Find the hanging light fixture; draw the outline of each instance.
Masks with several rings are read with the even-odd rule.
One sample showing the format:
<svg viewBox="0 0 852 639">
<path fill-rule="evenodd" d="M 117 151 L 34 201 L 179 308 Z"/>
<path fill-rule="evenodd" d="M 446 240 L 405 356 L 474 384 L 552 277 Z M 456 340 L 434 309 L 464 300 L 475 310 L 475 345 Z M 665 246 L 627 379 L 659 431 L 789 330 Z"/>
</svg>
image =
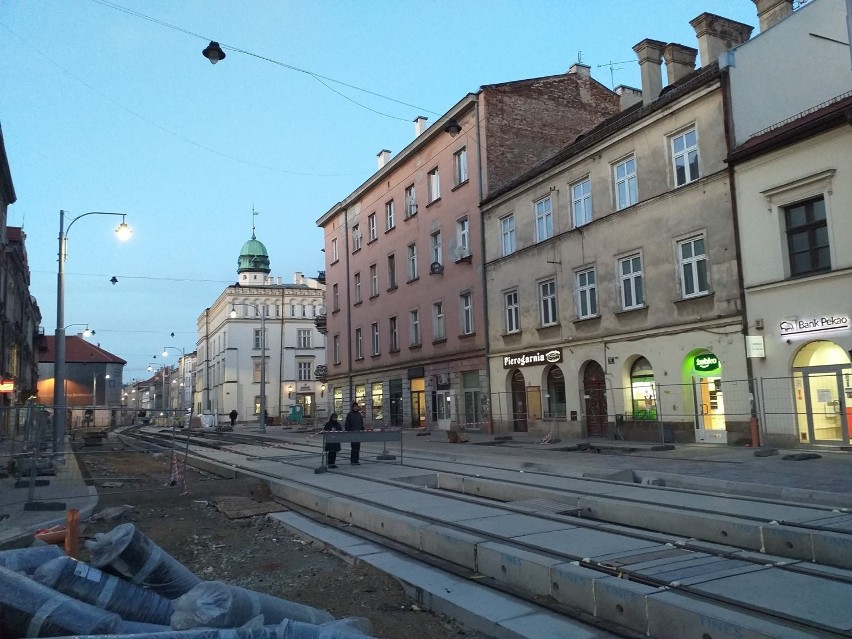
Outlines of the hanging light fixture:
<svg viewBox="0 0 852 639">
<path fill-rule="evenodd" d="M 453 118 L 449 119 L 444 127 L 444 131 L 450 134 L 451 137 L 455 137 L 461 132 L 462 128 L 458 121 Z"/>
<path fill-rule="evenodd" d="M 221 48 L 218 42 L 212 40 L 207 47 L 202 52 L 205 58 L 209 60 L 211 64 L 215 64 L 225 58 L 226 54 Z"/>
</svg>

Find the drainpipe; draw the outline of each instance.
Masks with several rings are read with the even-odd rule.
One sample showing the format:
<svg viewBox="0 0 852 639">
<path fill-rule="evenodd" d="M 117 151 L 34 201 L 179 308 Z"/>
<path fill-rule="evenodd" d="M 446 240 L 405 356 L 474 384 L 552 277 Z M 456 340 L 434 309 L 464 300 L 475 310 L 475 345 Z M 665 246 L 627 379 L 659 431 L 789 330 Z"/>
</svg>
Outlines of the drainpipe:
<svg viewBox="0 0 852 639">
<path fill-rule="evenodd" d="M 743 271 L 740 258 L 742 256 L 738 209 L 736 194 L 735 175 L 734 167 L 728 162 L 728 174 L 735 245 L 737 256 L 737 281 L 740 297 L 742 332 L 744 341 L 748 331 L 748 321 Z M 753 368 L 751 360 L 746 352 L 746 363 L 750 400 L 750 426 L 751 446 L 755 448 L 761 446 L 760 428 L 757 411 Z M 721 90 L 723 106 L 723 116 L 726 145 L 729 154 L 733 150 L 734 142 L 732 135 L 732 115 L 730 101 L 730 82 L 728 70 L 721 70 Z"/>
<path fill-rule="evenodd" d="M 351 317 L 350 266 L 349 234 L 348 215 L 348 209 L 343 209 L 344 229 L 344 249 L 346 258 L 345 263 L 346 287 L 345 285 L 346 295 L 347 359 L 348 391 L 349 393 L 348 405 L 350 406 L 354 400 L 354 394 L 352 368 L 352 338 Z M 344 405 L 344 411 L 347 411 L 347 405 Z"/>
<path fill-rule="evenodd" d="M 209 338 L 209 306 L 205 311 L 205 365 L 204 398 L 204 408 L 201 410 L 210 410 L 210 399 L 209 395 L 210 391 L 210 370 L 209 359 L 210 355 Z"/>
<path fill-rule="evenodd" d="M 279 360 L 278 375 L 279 379 L 278 384 L 278 409 L 279 417 L 282 413 L 283 401 L 283 395 L 282 384 L 283 380 L 284 336 L 285 328 L 284 315 L 285 305 L 284 288 L 280 290 L 281 300 L 279 322 L 280 329 L 279 340 Z"/>
</svg>

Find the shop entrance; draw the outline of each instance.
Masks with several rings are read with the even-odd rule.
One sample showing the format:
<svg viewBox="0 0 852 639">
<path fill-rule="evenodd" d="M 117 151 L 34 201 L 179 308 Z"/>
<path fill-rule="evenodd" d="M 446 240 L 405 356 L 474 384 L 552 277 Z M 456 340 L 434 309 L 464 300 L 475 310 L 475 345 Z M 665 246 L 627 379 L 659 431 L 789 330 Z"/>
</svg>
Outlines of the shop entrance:
<svg viewBox="0 0 852 639">
<path fill-rule="evenodd" d="M 833 445 L 847 445 L 850 441 L 850 427 L 852 420 L 852 365 L 847 354 L 833 342 L 821 341 L 808 344 L 801 349 L 794 361 L 793 379 L 799 439 L 801 443 Z"/>
<path fill-rule="evenodd" d="M 414 378 L 410 380 L 411 388 L 410 396 L 411 406 L 411 427 L 416 428 L 426 427 L 426 419 L 427 415 L 426 408 L 425 381 L 421 376 L 420 378 Z"/>
<path fill-rule="evenodd" d="M 727 434 L 722 376 L 723 368 L 720 359 L 714 354 L 707 351 L 699 351 L 689 354 L 684 362 L 685 371 L 691 381 L 693 400 L 693 415 L 695 427 L 695 442 L 714 443 L 727 443 Z"/>
<path fill-rule="evenodd" d="M 585 367 L 583 379 L 583 387 L 587 427 L 587 437 L 606 437 L 608 426 L 608 413 L 606 397 L 606 387 L 604 371 L 597 361 L 590 361 Z"/>
<path fill-rule="evenodd" d="M 524 374 L 517 368 L 512 375 L 511 382 L 511 393 L 513 424 L 513 428 L 514 432 L 527 432 L 527 400 Z"/>
</svg>

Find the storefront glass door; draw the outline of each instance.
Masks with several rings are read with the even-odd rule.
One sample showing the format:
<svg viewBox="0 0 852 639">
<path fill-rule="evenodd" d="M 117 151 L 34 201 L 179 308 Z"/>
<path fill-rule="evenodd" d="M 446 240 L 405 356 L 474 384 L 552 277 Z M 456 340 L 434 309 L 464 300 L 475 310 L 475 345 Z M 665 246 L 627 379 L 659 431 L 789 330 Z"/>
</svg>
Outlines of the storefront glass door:
<svg viewBox="0 0 852 639">
<path fill-rule="evenodd" d="M 852 368 L 837 366 L 820 366 L 797 372 L 797 378 L 800 373 L 803 393 L 796 393 L 797 412 L 804 413 L 805 421 L 800 418 L 800 425 L 806 421 L 810 441 L 816 444 L 836 444 L 849 441 L 849 415 L 844 382 L 852 377 Z"/>
</svg>

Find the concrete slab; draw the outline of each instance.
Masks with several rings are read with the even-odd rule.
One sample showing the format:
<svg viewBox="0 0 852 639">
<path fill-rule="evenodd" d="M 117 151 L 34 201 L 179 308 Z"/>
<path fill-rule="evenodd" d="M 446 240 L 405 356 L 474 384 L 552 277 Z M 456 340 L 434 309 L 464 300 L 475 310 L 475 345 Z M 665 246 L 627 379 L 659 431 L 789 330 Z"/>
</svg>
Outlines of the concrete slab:
<svg viewBox="0 0 852 639">
<path fill-rule="evenodd" d="M 829 532 L 822 532 L 818 533 L 814 533 L 811 537 L 814 561 L 824 564 L 845 568 L 852 568 L 852 538 L 848 534 Z"/>
<path fill-rule="evenodd" d="M 502 514 L 497 516 L 462 520 L 465 527 L 491 533 L 510 538 L 537 533 L 571 529 L 576 527 L 566 523 L 520 514 Z"/>
<path fill-rule="evenodd" d="M 473 535 L 440 525 L 428 525 L 420 527 L 420 548 L 423 552 L 467 568 L 472 571 L 476 570 L 476 556 L 478 544 L 486 542 L 485 538 Z"/>
<path fill-rule="evenodd" d="M 594 582 L 599 579 L 605 578 L 609 575 L 580 565 L 576 562 L 555 564 L 551 568 L 550 578 L 551 584 L 551 596 L 560 603 L 570 606 L 588 614 L 595 614 Z"/>
<path fill-rule="evenodd" d="M 499 582 L 511 585 L 540 596 L 550 595 L 551 590 L 550 574 L 552 566 L 563 563 L 562 560 L 531 552 L 511 546 L 495 542 L 486 542 L 479 545 L 477 549 L 476 564 L 477 572 L 490 577 Z"/>
<path fill-rule="evenodd" d="M 342 498 L 335 497 L 327 500 L 327 516 L 407 545 L 419 550 L 421 546 L 421 530 L 426 524 L 418 519 L 399 513 Z"/>
<path fill-rule="evenodd" d="M 644 634 L 647 634 L 648 618 L 645 602 L 647 595 L 661 592 L 661 589 L 616 577 L 607 577 L 593 581 L 594 592 L 596 611 L 596 617 L 604 619 Z"/>
<path fill-rule="evenodd" d="M 616 552 L 630 552 L 658 545 L 644 540 L 627 538 L 617 535 L 592 529 L 576 528 L 567 530 L 534 534 L 517 537 L 518 541 L 547 550 L 558 552 L 577 559 L 592 558 L 602 555 L 609 555 Z"/>
</svg>

